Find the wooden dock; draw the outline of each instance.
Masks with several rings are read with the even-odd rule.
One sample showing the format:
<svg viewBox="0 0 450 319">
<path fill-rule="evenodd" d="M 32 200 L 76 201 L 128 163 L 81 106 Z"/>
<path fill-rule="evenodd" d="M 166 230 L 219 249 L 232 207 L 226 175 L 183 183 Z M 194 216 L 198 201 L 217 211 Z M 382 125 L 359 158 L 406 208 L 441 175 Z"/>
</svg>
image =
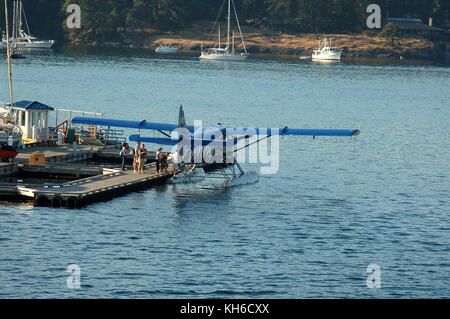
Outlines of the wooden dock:
<svg viewBox="0 0 450 319">
<path fill-rule="evenodd" d="M 123 171 L 119 170 L 121 160 L 118 149 L 105 147 L 94 148 L 90 146 L 78 145 L 75 152 L 71 145 L 62 146 L 37 146 L 21 151 L 13 164 L 1 163 L 0 168 L 0 197 L 32 200 L 35 206 L 77 208 L 83 207 L 92 203 L 106 201 L 132 192 L 145 190 L 155 185 L 164 184 L 172 175 L 170 168 L 168 172 L 161 174 L 156 174 L 155 163 L 146 164 L 145 174 L 138 174 L 130 170 Z M 56 184 L 26 184 L 22 182 L 12 183 L 6 183 L 7 177 L 23 176 L 27 174 L 35 178 L 46 177 L 55 178 Z M 45 157 L 46 165 L 31 165 L 27 163 L 31 154 L 36 151 L 41 152 Z M 133 156 L 127 154 L 127 168 L 130 168 Z M 58 178 L 68 179 L 76 179 L 69 182 L 57 182 Z M 149 162 L 154 158 L 154 152 L 149 152 Z M 109 164 L 102 163 L 105 159 Z M 95 162 L 100 161 L 101 166 Z"/>
<path fill-rule="evenodd" d="M 74 181 L 55 186 L 46 186 L 33 188 L 23 187 L 18 187 L 16 192 L 21 196 L 33 199 L 35 206 L 53 207 L 57 208 L 61 207 L 74 208 L 79 208 L 92 203 L 106 201 L 136 191 L 147 189 L 155 185 L 165 183 L 166 180 L 173 176 L 171 173 L 156 174 L 155 169 L 153 168 L 147 170 L 144 174 L 138 174 L 131 171 L 112 171 L 108 173 Z"/>
</svg>

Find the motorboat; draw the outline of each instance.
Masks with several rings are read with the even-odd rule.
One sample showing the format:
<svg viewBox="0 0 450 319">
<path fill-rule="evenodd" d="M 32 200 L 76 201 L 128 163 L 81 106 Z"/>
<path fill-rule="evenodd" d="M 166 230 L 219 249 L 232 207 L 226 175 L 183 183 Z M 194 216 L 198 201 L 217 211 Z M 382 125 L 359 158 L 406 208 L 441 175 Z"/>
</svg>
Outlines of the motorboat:
<svg viewBox="0 0 450 319">
<path fill-rule="evenodd" d="M 174 54 L 178 52 L 180 48 L 178 47 L 173 47 L 169 45 L 163 45 L 161 44 L 157 46 L 155 50 L 156 53 L 167 54 Z"/>
<path fill-rule="evenodd" d="M 342 49 L 338 49 L 334 47 L 331 45 L 331 41 L 326 38 L 324 38 L 324 40 L 320 42 L 318 49 L 313 50 L 312 56 L 312 60 L 339 60 L 341 59 Z"/>
</svg>

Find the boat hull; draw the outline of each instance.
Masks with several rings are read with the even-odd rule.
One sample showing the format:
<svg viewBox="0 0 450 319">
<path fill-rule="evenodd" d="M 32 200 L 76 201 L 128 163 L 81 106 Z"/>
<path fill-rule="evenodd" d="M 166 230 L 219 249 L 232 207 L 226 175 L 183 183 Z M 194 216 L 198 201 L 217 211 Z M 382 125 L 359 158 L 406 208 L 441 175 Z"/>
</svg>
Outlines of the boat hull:
<svg viewBox="0 0 450 319">
<path fill-rule="evenodd" d="M 14 159 L 18 154 L 18 152 L 11 150 L 0 150 L 0 159 L 6 161 L 10 159 Z"/>
<path fill-rule="evenodd" d="M 154 51 L 157 53 L 166 54 L 174 54 L 178 52 L 179 50 L 179 48 L 158 48 Z"/>
<path fill-rule="evenodd" d="M 14 48 L 27 49 L 49 49 L 54 45 L 54 41 L 34 41 L 32 42 L 14 42 L 10 45 L 16 47 Z M 7 48 L 7 45 L 5 41 L 0 44 L 0 48 L 5 49 Z"/>
<path fill-rule="evenodd" d="M 249 55 L 244 55 L 224 54 L 205 54 L 203 52 L 199 58 L 203 60 L 213 60 L 232 61 L 241 61 L 245 60 L 248 56 Z"/>
<path fill-rule="evenodd" d="M 340 60 L 341 58 L 341 52 L 335 54 L 321 55 L 312 56 L 312 60 L 323 60 L 321 61 L 328 60 Z"/>
<path fill-rule="evenodd" d="M 26 57 L 21 54 L 14 53 L 12 54 L 11 55 L 11 59 L 26 59 L 24 58 Z"/>
</svg>

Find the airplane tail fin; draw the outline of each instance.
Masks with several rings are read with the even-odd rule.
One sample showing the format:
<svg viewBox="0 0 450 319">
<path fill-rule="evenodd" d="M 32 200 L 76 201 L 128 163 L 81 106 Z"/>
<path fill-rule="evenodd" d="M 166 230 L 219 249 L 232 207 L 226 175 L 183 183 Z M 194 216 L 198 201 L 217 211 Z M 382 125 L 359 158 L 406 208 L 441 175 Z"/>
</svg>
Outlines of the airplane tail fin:
<svg viewBox="0 0 450 319">
<path fill-rule="evenodd" d="M 184 113 L 182 105 L 181 104 L 179 111 L 179 113 L 178 126 L 182 128 L 186 128 L 186 122 Z"/>
</svg>

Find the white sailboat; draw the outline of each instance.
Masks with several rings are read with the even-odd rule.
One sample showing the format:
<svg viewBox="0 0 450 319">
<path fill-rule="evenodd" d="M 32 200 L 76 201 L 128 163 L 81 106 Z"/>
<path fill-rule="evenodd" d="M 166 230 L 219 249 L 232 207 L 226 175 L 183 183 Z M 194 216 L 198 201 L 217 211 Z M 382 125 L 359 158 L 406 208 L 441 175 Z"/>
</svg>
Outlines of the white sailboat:
<svg viewBox="0 0 450 319">
<path fill-rule="evenodd" d="M 53 40 L 40 40 L 30 34 L 30 32 L 23 5 L 21 0 L 15 0 L 13 4 L 13 27 L 12 34 L 10 39 L 10 44 L 17 48 L 24 49 L 22 48 L 33 49 L 49 49 L 54 45 L 55 41 Z M 7 48 L 7 41 L 6 36 L 7 35 L 3 34 L 1 43 L 0 48 Z M 23 21 L 24 19 L 27 31 L 23 30 Z"/>
<path fill-rule="evenodd" d="M 245 44 L 237 15 L 236 9 L 234 4 L 234 0 L 228 0 L 228 8 L 227 31 L 227 40 L 226 45 L 223 49 L 221 46 L 220 31 L 220 26 L 219 24 L 218 47 L 208 48 L 204 50 L 203 47 L 201 52 L 200 59 L 209 60 L 241 61 L 245 60 L 249 55 L 246 49 Z M 240 53 L 237 53 L 235 47 L 235 41 L 234 30 L 230 35 L 231 28 L 231 6 L 233 6 L 235 16 L 243 47 L 244 52 Z M 230 41 L 230 36 L 231 34 L 231 44 Z"/>
<path fill-rule="evenodd" d="M 342 52 L 342 49 L 338 49 L 332 46 L 331 44 L 331 40 L 327 41 L 329 40 L 325 37 L 324 39 L 321 43 L 319 39 L 319 45 L 318 49 L 314 50 L 313 49 L 312 58 L 314 60 L 340 60 Z"/>
</svg>

